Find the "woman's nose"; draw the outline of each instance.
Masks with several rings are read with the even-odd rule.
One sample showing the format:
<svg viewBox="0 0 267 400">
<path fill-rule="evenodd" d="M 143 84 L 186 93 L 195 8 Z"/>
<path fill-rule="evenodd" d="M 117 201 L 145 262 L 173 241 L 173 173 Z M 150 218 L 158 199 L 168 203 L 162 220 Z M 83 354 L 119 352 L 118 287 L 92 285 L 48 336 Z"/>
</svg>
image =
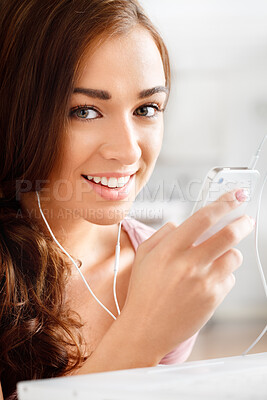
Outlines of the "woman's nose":
<svg viewBox="0 0 267 400">
<path fill-rule="evenodd" d="M 139 137 L 138 133 L 137 128 L 134 124 L 134 122 L 130 121 L 126 118 L 118 118 L 117 123 L 110 124 L 107 138 L 105 142 L 101 146 L 100 150 L 101 154 L 105 159 L 112 160 L 116 160 L 120 161 L 123 165 L 132 165 L 136 163 L 140 158 L 142 153 L 139 142 Z"/>
</svg>

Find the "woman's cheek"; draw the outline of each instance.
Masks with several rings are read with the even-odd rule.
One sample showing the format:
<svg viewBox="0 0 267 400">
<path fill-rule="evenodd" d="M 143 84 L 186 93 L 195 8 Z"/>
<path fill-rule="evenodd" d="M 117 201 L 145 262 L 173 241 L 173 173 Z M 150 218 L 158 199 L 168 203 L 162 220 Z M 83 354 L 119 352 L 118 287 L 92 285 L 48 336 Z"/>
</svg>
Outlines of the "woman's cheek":
<svg viewBox="0 0 267 400">
<path fill-rule="evenodd" d="M 163 132 L 163 127 L 160 129 L 155 129 L 151 135 L 149 136 L 151 137 L 146 136 L 146 140 L 143 142 L 142 151 L 142 157 L 145 167 L 145 171 L 143 177 L 142 183 L 142 187 L 146 184 L 152 174 L 158 157 L 161 149 L 162 144 Z"/>
<path fill-rule="evenodd" d="M 163 134 L 163 121 L 159 126 L 155 126 L 155 127 L 150 133 L 150 135 L 147 135 L 144 144 L 144 151 L 151 160 L 151 161 L 156 160 L 160 152 L 162 146 Z"/>
</svg>

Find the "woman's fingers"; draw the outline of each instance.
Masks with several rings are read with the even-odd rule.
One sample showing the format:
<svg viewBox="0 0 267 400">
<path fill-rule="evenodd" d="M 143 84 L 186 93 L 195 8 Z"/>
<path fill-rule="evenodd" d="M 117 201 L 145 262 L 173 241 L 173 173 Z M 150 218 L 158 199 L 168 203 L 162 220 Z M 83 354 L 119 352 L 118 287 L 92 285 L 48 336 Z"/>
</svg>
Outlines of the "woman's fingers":
<svg viewBox="0 0 267 400">
<path fill-rule="evenodd" d="M 158 230 L 148 239 L 141 243 L 139 247 L 138 246 L 139 253 L 143 251 L 147 253 L 153 249 L 164 237 L 176 229 L 176 227 L 173 223 L 169 222 L 168 222 Z"/>
<path fill-rule="evenodd" d="M 206 231 L 214 225 L 225 215 L 242 204 L 242 202 L 238 201 L 236 197 L 237 190 L 226 193 L 217 200 L 213 202 L 207 206 L 201 209 L 194 214 L 179 226 L 176 230 L 172 235 L 171 243 L 177 246 L 178 243 L 178 249 L 185 249 L 193 245 L 200 236 Z"/>
<path fill-rule="evenodd" d="M 212 298 L 213 302 L 213 306 L 214 312 L 216 308 L 220 305 L 227 295 L 233 288 L 235 284 L 235 277 L 233 273 L 230 273 L 223 281 L 217 282 L 216 282 L 211 293 L 214 292 L 214 296 Z"/>
<path fill-rule="evenodd" d="M 154 247 L 158 245 L 159 254 L 172 255 L 174 251 L 177 255 L 177 250 L 184 251 L 188 250 L 193 253 L 193 261 L 203 266 L 211 263 L 234 246 L 241 240 L 250 233 L 253 228 L 253 223 L 248 216 L 242 217 L 227 226 L 215 234 L 209 239 L 197 246 L 191 246 L 195 243 L 199 236 L 219 221 L 225 215 L 243 203 L 238 201 L 236 197 L 237 190 L 226 193 L 217 200 L 200 210 L 178 227 L 171 223 L 167 223 L 147 240 L 139 246 L 138 253 L 144 255 L 150 252 Z"/>
<path fill-rule="evenodd" d="M 231 291 L 235 284 L 235 277 L 233 273 L 235 270 L 241 266 L 243 259 L 242 253 L 237 249 L 233 248 L 221 256 L 213 262 L 210 268 L 208 273 L 210 285 L 212 286 L 215 291 L 216 295 L 215 297 L 217 302 L 216 306 L 220 304 L 228 293 Z"/>
<path fill-rule="evenodd" d="M 213 281 L 218 283 L 219 282 L 225 281 L 236 269 L 240 267 L 243 261 L 243 257 L 241 252 L 238 249 L 234 248 L 228 251 L 224 254 L 215 260 L 212 264 L 209 271 L 209 276 L 212 280 Z"/>
<path fill-rule="evenodd" d="M 254 220 L 245 214 L 244 216 L 240 218 L 228 225 L 204 242 L 197 246 L 192 248 L 196 257 L 199 261 L 199 265 L 203 265 L 204 266 L 211 263 L 216 259 L 225 253 L 237 244 L 253 230 L 254 226 Z"/>
</svg>

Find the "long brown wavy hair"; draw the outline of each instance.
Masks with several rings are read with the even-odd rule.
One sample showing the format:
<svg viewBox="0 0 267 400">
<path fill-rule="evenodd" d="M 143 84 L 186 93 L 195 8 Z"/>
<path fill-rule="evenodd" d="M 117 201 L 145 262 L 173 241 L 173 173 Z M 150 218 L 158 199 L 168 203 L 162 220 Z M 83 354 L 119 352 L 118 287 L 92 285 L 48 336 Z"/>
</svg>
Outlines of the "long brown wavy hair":
<svg viewBox="0 0 267 400">
<path fill-rule="evenodd" d="M 60 157 L 68 120 L 68 106 L 83 55 L 90 49 L 94 49 L 111 36 L 123 34 L 138 24 L 150 32 L 161 54 L 166 78 L 166 85 L 170 87 L 170 71 L 168 53 L 161 37 L 136 0 L 0 0 L 0 203 L 0 375 L 5 398 L 14 394 L 17 381 L 66 375 L 81 365 L 88 355 L 81 352 L 82 337 L 79 332 L 82 325 L 77 314 L 67 309 L 64 296 L 66 283 L 70 273 L 70 268 L 61 251 L 33 219 L 24 214 L 18 197 L 24 182 L 29 190 L 35 190 L 38 182 L 45 181 L 57 163 L 62 162 Z"/>
</svg>

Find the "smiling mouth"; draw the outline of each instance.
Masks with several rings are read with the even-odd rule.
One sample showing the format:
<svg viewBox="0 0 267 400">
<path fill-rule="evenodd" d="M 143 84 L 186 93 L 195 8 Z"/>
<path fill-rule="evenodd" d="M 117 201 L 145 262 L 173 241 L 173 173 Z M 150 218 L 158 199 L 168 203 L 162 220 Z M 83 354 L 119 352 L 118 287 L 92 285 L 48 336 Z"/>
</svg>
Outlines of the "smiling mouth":
<svg viewBox="0 0 267 400">
<path fill-rule="evenodd" d="M 95 177 L 88 175 L 82 175 L 86 180 L 103 187 L 111 189 L 117 189 L 122 188 L 128 183 L 130 179 L 133 175 L 130 176 L 130 175 L 122 177 L 117 178 L 115 177 L 99 177 L 95 176 Z"/>
</svg>

